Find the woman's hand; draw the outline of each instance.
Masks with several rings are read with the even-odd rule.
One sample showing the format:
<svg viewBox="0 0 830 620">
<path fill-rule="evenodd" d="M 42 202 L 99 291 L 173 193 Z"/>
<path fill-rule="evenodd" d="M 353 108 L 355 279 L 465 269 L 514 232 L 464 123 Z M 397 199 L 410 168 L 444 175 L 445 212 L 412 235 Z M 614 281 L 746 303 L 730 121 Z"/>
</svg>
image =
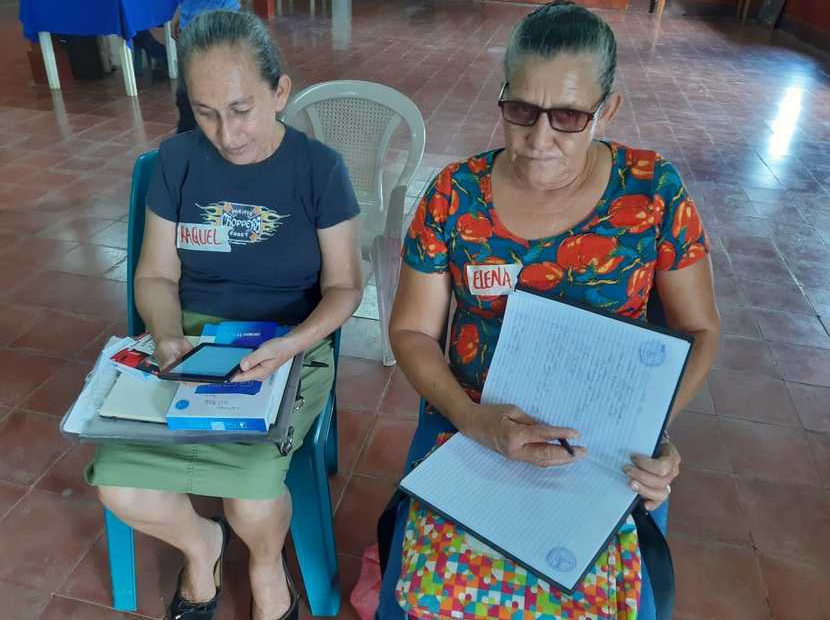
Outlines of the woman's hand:
<svg viewBox="0 0 830 620">
<path fill-rule="evenodd" d="M 183 336 L 178 337 L 164 338 L 157 341 L 153 356 L 157 362 L 160 369 L 165 369 L 192 349 L 193 347 L 189 341 Z"/>
<path fill-rule="evenodd" d="M 644 506 L 647 510 L 652 511 L 659 507 L 669 496 L 671 491 L 670 484 L 678 475 L 681 458 L 678 452 L 671 442 L 666 439 L 660 445 L 657 458 L 650 458 L 640 455 L 632 456 L 633 466 L 629 465 L 623 468 L 625 473 L 629 476 L 629 484 L 631 488 L 646 500 Z"/>
<path fill-rule="evenodd" d="M 232 381 L 239 382 L 256 380 L 261 381 L 267 378 L 281 366 L 296 355 L 294 348 L 286 337 L 272 339 L 264 343 L 240 362 L 241 371 L 233 377 Z"/>
<path fill-rule="evenodd" d="M 568 464 L 588 453 L 584 447 L 574 447 L 575 456 L 571 456 L 556 440 L 561 439 L 572 440 L 578 438 L 578 432 L 570 428 L 550 426 L 537 421 L 517 407 L 509 405 L 484 405 L 472 403 L 466 415 L 467 427 L 463 432 L 479 443 L 510 459 L 526 462 L 541 467 Z"/>
</svg>

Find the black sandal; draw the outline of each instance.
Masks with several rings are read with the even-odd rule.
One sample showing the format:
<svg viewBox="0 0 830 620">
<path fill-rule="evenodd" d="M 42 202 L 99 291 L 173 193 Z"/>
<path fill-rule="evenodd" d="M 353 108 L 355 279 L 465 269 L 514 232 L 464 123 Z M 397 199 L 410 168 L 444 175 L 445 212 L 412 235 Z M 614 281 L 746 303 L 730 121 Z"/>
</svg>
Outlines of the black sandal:
<svg viewBox="0 0 830 620">
<path fill-rule="evenodd" d="M 299 595 L 289 573 L 287 564 L 283 556 L 283 566 L 291 601 L 288 610 L 279 618 L 276 620 L 298 620 L 299 616 Z M 251 600 L 250 618 L 253 620 L 253 594 Z"/>
<path fill-rule="evenodd" d="M 214 566 L 214 579 L 216 590 L 214 597 L 208 601 L 200 603 L 190 602 L 181 595 L 181 582 L 184 569 L 179 573 L 176 591 L 170 606 L 169 613 L 170 620 L 213 620 L 222 588 L 222 570 L 223 558 L 231 537 L 231 530 L 227 521 L 221 517 L 210 518 L 221 526 L 222 534 L 222 547 L 218 558 Z"/>
</svg>

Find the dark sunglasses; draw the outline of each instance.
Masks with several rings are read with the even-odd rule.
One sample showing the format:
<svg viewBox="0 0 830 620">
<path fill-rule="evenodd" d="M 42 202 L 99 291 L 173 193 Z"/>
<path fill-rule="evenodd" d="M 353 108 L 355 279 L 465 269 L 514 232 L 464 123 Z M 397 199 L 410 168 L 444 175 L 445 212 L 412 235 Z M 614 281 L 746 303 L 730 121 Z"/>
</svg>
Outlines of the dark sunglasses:
<svg viewBox="0 0 830 620">
<path fill-rule="evenodd" d="M 498 104 L 501 109 L 504 120 L 512 124 L 527 127 L 533 127 L 543 113 L 547 115 L 550 125 L 554 130 L 566 133 L 581 133 L 595 117 L 606 98 L 605 94 L 593 111 L 589 112 L 567 108 L 552 108 L 546 109 L 524 101 L 502 99 L 510 83 L 505 82 L 499 96 Z"/>
</svg>

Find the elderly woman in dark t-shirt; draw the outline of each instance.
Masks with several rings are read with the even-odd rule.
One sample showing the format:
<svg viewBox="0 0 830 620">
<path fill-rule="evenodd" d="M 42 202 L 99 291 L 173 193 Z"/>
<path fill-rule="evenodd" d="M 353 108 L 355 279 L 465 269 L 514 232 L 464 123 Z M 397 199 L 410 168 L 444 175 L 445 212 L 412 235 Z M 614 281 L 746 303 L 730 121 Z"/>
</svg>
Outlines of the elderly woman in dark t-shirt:
<svg viewBox="0 0 830 620">
<path fill-rule="evenodd" d="M 320 363 L 304 370 L 301 388 L 307 414 L 296 439 L 301 439 L 322 407 L 333 382 L 333 355 L 330 334 L 344 323 L 359 304 L 362 284 L 358 245 L 357 203 L 343 162 L 334 151 L 275 120 L 287 103 L 291 86 L 289 78 L 281 73 L 278 55 L 263 24 L 251 14 L 218 11 L 199 16 L 183 33 L 179 45 L 184 78 L 199 129 L 169 139 L 161 145 L 157 168 L 148 194 L 145 236 L 135 279 L 137 307 L 155 340 L 157 361 L 164 367 L 191 348 L 184 335 L 197 335 L 204 324 L 224 319 L 276 321 L 294 327 L 287 336 L 266 342 L 242 362 L 240 380 L 263 379 L 299 352 Z M 288 582 L 280 555 L 290 520 L 291 501 L 283 480 L 291 457 L 282 457 L 273 444 L 234 444 L 173 446 L 131 444 L 99 447 L 86 475 L 98 487 L 102 502 L 129 525 L 180 549 L 186 558 L 169 614 L 177 620 L 212 619 L 221 587 L 221 560 L 230 532 L 224 519 L 203 519 L 194 510 L 187 493 L 222 497 L 229 524 L 250 549 L 251 617 L 257 620 L 297 617 L 296 593 Z"/>
</svg>

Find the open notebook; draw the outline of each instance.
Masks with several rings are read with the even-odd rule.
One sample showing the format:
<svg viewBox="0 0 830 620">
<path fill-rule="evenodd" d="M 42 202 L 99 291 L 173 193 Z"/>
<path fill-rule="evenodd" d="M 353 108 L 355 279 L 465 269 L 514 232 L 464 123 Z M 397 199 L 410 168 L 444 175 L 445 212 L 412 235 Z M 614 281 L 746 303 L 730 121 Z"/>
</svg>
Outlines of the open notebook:
<svg viewBox="0 0 830 620">
<path fill-rule="evenodd" d="M 589 456 L 572 464 L 544 469 L 507 459 L 458 433 L 435 451 L 401 481 L 401 488 L 543 579 L 570 593 L 638 501 L 622 469 L 633 453 L 654 454 L 691 349 L 691 338 L 603 313 L 517 290 L 508 301 L 503 325 L 482 395 L 483 403 L 513 403 L 533 417 L 552 425 L 573 427 L 580 431 L 579 445 L 587 447 Z"/>
</svg>

